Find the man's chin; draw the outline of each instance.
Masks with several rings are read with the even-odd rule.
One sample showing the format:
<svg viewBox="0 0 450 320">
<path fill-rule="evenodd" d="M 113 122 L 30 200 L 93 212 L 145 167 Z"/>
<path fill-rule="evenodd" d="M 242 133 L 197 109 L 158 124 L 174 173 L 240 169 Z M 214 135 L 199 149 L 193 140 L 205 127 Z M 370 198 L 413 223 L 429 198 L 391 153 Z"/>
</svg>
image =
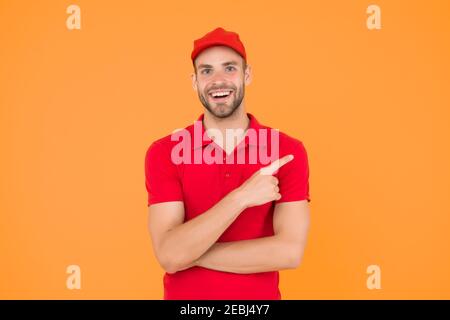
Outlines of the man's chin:
<svg viewBox="0 0 450 320">
<path fill-rule="evenodd" d="M 230 116 L 233 112 L 234 111 L 232 107 L 224 106 L 215 106 L 211 108 L 209 108 L 209 110 L 215 117 L 222 118 L 226 118 Z"/>
</svg>

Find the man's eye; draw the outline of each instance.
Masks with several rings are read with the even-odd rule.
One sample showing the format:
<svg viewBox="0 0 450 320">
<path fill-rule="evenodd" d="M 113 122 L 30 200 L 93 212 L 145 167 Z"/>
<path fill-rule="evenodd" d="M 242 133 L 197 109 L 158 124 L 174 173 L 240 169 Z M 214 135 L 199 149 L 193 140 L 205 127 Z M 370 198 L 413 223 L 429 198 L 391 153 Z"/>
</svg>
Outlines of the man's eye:
<svg viewBox="0 0 450 320">
<path fill-rule="evenodd" d="M 203 69 L 201 72 L 202 74 L 206 74 L 209 73 L 210 69 Z"/>
<path fill-rule="evenodd" d="M 227 69 L 228 70 L 233 71 L 231 70 L 235 70 L 235 67 L 231 66 L 228 66 Z"/>
</svg>

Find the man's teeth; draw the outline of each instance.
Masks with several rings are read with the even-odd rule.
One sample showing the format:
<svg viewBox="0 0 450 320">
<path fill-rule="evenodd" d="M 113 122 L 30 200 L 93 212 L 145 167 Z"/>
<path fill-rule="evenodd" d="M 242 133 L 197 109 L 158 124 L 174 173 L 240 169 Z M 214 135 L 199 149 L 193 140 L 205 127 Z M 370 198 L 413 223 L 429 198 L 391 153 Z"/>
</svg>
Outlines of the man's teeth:
<svg viewBox="0 0 450 320">
<path fill-rule="evenodd" d="M 220 97 L 229 95 L 232 92 L 230 91 L 224 91 L 220 92 L 213 92 L 211 95 L 214 97 Z"/>
</svg>

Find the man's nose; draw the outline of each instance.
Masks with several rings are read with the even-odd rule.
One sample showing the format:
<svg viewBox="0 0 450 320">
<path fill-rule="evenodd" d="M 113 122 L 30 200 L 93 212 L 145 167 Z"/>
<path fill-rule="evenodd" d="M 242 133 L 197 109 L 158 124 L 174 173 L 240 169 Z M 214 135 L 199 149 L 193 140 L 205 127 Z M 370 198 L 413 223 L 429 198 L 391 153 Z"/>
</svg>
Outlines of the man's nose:
<svg viewBox="0 0 450 320">
<path fill-rule="evenodd" d="M 222 71 L 215 71 L 213 75 L 211 80 L 212 80 L 213 84 L 214 83 L 220 84 L 226 82 L 226 77 L 224 72 Z"/>
</svg>

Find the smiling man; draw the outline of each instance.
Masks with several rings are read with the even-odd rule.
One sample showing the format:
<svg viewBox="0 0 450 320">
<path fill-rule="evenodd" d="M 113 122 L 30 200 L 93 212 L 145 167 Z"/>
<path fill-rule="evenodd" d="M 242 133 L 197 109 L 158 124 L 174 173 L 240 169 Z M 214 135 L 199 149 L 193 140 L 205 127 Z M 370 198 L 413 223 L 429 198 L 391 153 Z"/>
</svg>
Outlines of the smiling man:
<svg viewBox="0 0 450 320">
<path fill-rule="evenodd" d="M 304 252 L 309 224 L 309 170 L 306 150 L 300 140 L 261 124 L 245 108 L 245 88 L 251 81 L 251 67 L 247 64 L 246 50 L 237 33 L 217 28 L 195 41 L 191 57 L 193 64 L 192 84 L 205 110 L 194 125 L 187 126 L 183 131 L 189 138 L 189 146 L 182 150 L 183 158 L 193 158 L 198 152 L 211 154 L 216 161 L 184 162 L 174 161 L 179 138 L 172 134 L 153 142 L 147 150 L 145 162 L 146 187 L 148 194 L 149 229 L 155 254 L 159 262 L 166 272 L 164 276 L 164 299 L 281 299 L 278 270 L 298 268 Z M 256 150 L 258 155 L 271 154 L 271 164 L 259 158 L 257 162 L 248 161 Z M 191 143 L 198 135 L 202 135 L 199 144 Z M 244 163 L 235 160 L 244 158 Z"/>
</svg>

